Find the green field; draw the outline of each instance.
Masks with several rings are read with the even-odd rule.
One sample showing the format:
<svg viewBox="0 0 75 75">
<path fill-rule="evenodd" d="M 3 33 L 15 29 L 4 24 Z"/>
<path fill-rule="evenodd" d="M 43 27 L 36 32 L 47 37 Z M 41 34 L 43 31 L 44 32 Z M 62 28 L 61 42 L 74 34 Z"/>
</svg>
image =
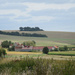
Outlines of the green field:
<svg viewBox="0 0 75 75">
<path fill-rule="evenodd" d="M 43 59 L 43 55 L 41 59 L 40 57 L 34 58 L 27 56 L 25 58 L 19 57 L 21 58 L 5 58 L 0 60 L 0 75 L 75 75 L 75 60 L 72 60 L 72 58 L 68 60 L 67 59 L 65 60 L 60 60 L 56 59 L 58 60 L 53 59 L 49 59 L 49 57 L 50 56 L 44 55 L 48 57 L 48 60 L 45 56 Z M 62 56 L 61 59 L 63 58 Z"/>
<path fill-rule="evenodd" d="M 62 52 L 58 51 L 60 52 L 50 52 L 47 54 L 52 55 L 57 55 L 68 56 L 75 56 L 75 51 L 66 51 Z"/>
<path fill-rule="evenodd" d="M 21 33 L 23 32 L 24 33 L 38 33 L 45 34 L 49 37 L 48 38 L 42 37 L 44 38 L 40 37 L 29 37 L 17 36 L 5 35 L 1 35 L 0 33 L 0 41 L 6 40 L 10 40 L 14 42 L 18 42 L 21 43 L 25 41 L 29 41 L 33 40 L 36 41 L 36 46 L 55 46 L 53 45 L 64 46 L 64 45 L 73 46 L 74 48 L 75 44 L 75 32 L 59 32 L 45 31 L 39 31 L 33 32 L 35 31 L 30 32 L 26 31 L 17 31 Z M 5 32 L 12 32 L 13 31 L 14 33 L 14 30 L 10 31 L 12 30 L 8 31 Z"/>
</svg>

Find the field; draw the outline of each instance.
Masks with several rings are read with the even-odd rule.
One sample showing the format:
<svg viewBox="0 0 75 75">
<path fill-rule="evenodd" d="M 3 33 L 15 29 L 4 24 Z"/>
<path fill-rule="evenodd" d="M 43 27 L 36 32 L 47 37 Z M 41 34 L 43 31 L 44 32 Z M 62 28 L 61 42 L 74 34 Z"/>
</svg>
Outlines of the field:
<svg viewBox="0 0 75 75">
<path fill-rule="evenodd" d="M 16 57 L 12 59 L 13 58 L 8 58 L 0 59 L 0 75 L 75 75 L 75 60 L 70 59 L 68 60 L 60 60 L 56 59 L 58 60 L 52 59 L 42 58 L 36 57 L 38 58 L 32 58 L 28 56 L 24 57 L 26 58 L 19 57 L 21 58 L 16 58 Z"/>
<path fill-rule="evenodd" d="M 64 45 L 73 46 L 74 48 L 75 44 L 75 32 L 58 32 L 44 31 L 40 31 L 36 32 L 32 31 L 33 32 L 24 31 L 20 32 L 22 31 L 17 31 L 21 33 L 23 32 L 26 33 L 38 33 L 45 34 L 49 37 L 48 38 L 44 38 L 38 37 L 39 38 L 35 37 L 30 37 L 16 36 L 2 35 L 0 33 L 0 41 L 6 40 L 10 40 L 14 42 L 20 42 L 21 43 L 25 41 L 29 41 L 30 40 L 31 41 L 32 40 L 36 41 L 36 46 L 55 46 L 53 45 L 64 46 Z M 14 33 L 13 29 L 12 31 L 5 31 L 8 32 L 12 32 L 13 31 Z"/>
<path fill-rule="evenodd" d="M 75 60 L 75 51 L 64 51 L 60 52 L 59 50 L 59 52 L 53 51 L 54 52 L 49 52 L 47 56 L 47 54 L 43 54 L 42 52 L 20 52 L 8 51 L 6 48 L 6 54 L 7 52 L 6 58 L 18 58 L 22 57 L 23 58 L 27 56 L 35 58 L 39 58 L 37 57 L 41 58 L 52 59 L 60 60 L 64 60 L 69 59 L 67 60 L 71 59 Z"/>
<path fill-rule="evenodd" d="M 57 52 L 50 52 L 48 53 L 53 53 L 57 55 L 54 55 L 48 54 L 44 54 L 41 52 L 18 52 L 8 51 L 6 48 L 7 56 L 6 54 L 5 58 L 0 59 L 0 75 L 74 75 L 75 73 L 75 51 L 71 51 Z M 69 55 L 69 56 L 58 55 L 59 54 L 66 54 L 64 55 L 69 54 L 74 54 L 74 56 Z"/>
</svg>

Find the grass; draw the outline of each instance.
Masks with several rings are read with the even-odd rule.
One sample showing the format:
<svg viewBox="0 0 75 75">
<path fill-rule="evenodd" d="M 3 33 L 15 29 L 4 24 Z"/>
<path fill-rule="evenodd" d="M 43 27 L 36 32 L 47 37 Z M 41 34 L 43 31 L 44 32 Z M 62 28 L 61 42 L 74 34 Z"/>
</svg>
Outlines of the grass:
<svg viewBox="0 0 75 75">
<path fill-rule="evenodd" d="M 39 58 L 35 58 L 37 59 L 31 58 L 27 56 L 28 57 L 17 59 L 15 59 L 8 62 L 5 62 L 5 59 L 4 62 L 0 63 L 0 75 L 74 75 L 75 73 L 75 60 L 61 60 L 47 59 L 43 58 L 45 59 Z M 5 57 L 6 61 L 7 61 L 7 60 Z M 3 61 L 3 60 L 4 59 L 0 60 Z"/>
<path fill-rule="evenodd" d="M 75 51 L 66 51 L 62 52 L 50 52 L 47 54 L 52 55 L 59 55 L 70 56 L 75 56 Z"/>
<path fill-rule="evenodd" d="M 10 35 L 2 35 L 0 34 L 0 41 L 9 40 L 14 42 L 19 42 L 20 43 L 24 42 L 24 41 L 30 41 L 33 40 L 36 41 L 36 46 L 54 46 L 54 45 L 57 45 L 57 46 L 63 46 L 66 45 L 70 47 L 75 47 L 75 45 L 73 45 L 71 44 L 72 40 L 73 40 L 73 42 L 75 42 L 75 40 L 72 39 L 69 39 L 69 40 L 66 39 L 64 40 L 64 39 L 58 38 L 58 39 L 57 38 L 49 38 L 49 37 L 48 38 L 41 38 L 41 37 L 39 37 L 37 38 L 37 37 L 22 37 L 22 36 L 10 36 Z M 68 41 L 66 42 L 66 41 Z M 66 40 L 66 41 L 65 41 Z M 63 41 L 64 41 L 64 42 Z M 70 42 L 71 41 L 71 42 Z"/>
<path fill-rule="evenodd" d="M 37 57 L 49 59 L 53 59 L 51 58 L 58 60 L 63 60 L 70 59 L 72 59 L 70 58 L 75 59 L 75 51 L 71 51 L 57 52 L 49 52 L 49 54 L 48 55 L 44 54 L 41 52 L 19 52 L 9 51 L 6 49 L 7 54 L 6 57 L 7 58 L 18 58 L 22 57 L 23 58 L 27 56 L 37 58 Z M 63 55 L 64 55 L 64 56 L 63 57 Z"/>
</svg>

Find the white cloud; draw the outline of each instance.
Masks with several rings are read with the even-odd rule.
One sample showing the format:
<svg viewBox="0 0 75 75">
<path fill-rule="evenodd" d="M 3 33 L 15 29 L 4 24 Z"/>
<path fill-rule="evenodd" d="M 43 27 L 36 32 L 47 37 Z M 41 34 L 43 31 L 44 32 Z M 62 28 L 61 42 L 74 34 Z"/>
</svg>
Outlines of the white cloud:
<svg viewBox="0 0 75 75">
<path fill-rule="evenodd" d="M 0 15 L 8 15 L 8 14 L 13 14 L 15 16 L 9 17 L 9 18 L 17 21 L 28 21 L 28 20 L 31 20 L 32 21 L 33 20 L 33 21 L 49 21 L 54 19 L 54 17 L 51 17 L 51 16 L 37 16 L 37 17 L 36 16 L 33 16 L 30 13 L 32 11 L 33 13 L 34 11 L 39 11 L 40 12 L 41 10 L 50 10 L 51 9 L 55 10 L 56 8 L 57 10 L 62 10 L 63 9 L 63 10 L 67 10 L 72 8 L 75 7 L 75 3 L 68 3 L 68 4 L 47 4 L 47 3 L 30 3 L 30 2 L 24 2 L 24 3 L 5 3 L 5 4 L 2 4 L 0 6 L 5 7 L 9 6 L 9 7 L 12 6 L 13 7 L 15 4 L 16 6 L 23 6 L 26 7 L 23 11 L 21 9 L 17 9 L 17 8 L 16 9 L 14 8 L 14 9 L 2 9 L 0 10 Z M 28 19 L 22 19 L 22 20 L 21 19 L 18 19 L 18 17 L 20 17 L 20 16 L 29 17 Z M 25 9 L 27 9 L 25 10 Z M 17 19 L 16 19 L 17 18 Z"/>
<path fill-rule="evenodd" d="M 12 19 L 16 18 L 20 16 L 26 16 L 27 17 L 31 15 L 29 14 L 28 14 L 25 12 L 19 11 L 21 10 L 13 9 L 6 9 L 8 10 L 4 9 L 6 10 L 0 10 L 0 15 L 8 15 L 8 14 L 12 15 L 13 14 L 15 16 L 9 18 Z"/>
<path fill-rule="evenodd" d="M 70 3 L 66 4 L 52 4 L 40 3 L 30 3 L 26 2 L 28 3 L 24 3 L 22 4 L 28 6 L 27 10 L 30 11 L 38 11 L 48 9 L 54 9 L 63 10 L 61 9 L 67 10 L 71 8 L 75 7 L 75 3 L 71 3 L 70 5 Z"/>
<path fill-rule="evenodd" d="M 20 22 L 23 21 L 32 21 L 37 22 L 40 21 L 38 22 L 43 21 L 50 21 L 54 19 L 55 19 L 55 17 L 47 16 L 32 16 L 31 18 L 27 19 L 15 19 L 15 20 Z"/>
</svg>

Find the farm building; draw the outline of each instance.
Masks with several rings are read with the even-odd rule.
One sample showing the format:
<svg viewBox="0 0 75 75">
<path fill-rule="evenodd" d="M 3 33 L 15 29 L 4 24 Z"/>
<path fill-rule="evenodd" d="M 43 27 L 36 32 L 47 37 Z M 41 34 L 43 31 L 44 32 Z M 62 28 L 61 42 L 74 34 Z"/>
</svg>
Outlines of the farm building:
<svg viewBox="0 0 75 75">
<path fill-rule="evenodd" d="M 23 51 L 28 52 L 33 50 L 38 51 L 42 51 L 44 47 L 45 46 L 34 46 L 36 47 L 30 46 L 25 46 L 22 44 L 16 43 L 14 45 L 15 47 L 15 51 Z M 47 46 L 49 50 L 50 51 L 56 49 L 54 48 L 58 48 L 58 46 Z M 13 45 L 8 46 L 11 48 L 12 46 Z"/>
</svg>

